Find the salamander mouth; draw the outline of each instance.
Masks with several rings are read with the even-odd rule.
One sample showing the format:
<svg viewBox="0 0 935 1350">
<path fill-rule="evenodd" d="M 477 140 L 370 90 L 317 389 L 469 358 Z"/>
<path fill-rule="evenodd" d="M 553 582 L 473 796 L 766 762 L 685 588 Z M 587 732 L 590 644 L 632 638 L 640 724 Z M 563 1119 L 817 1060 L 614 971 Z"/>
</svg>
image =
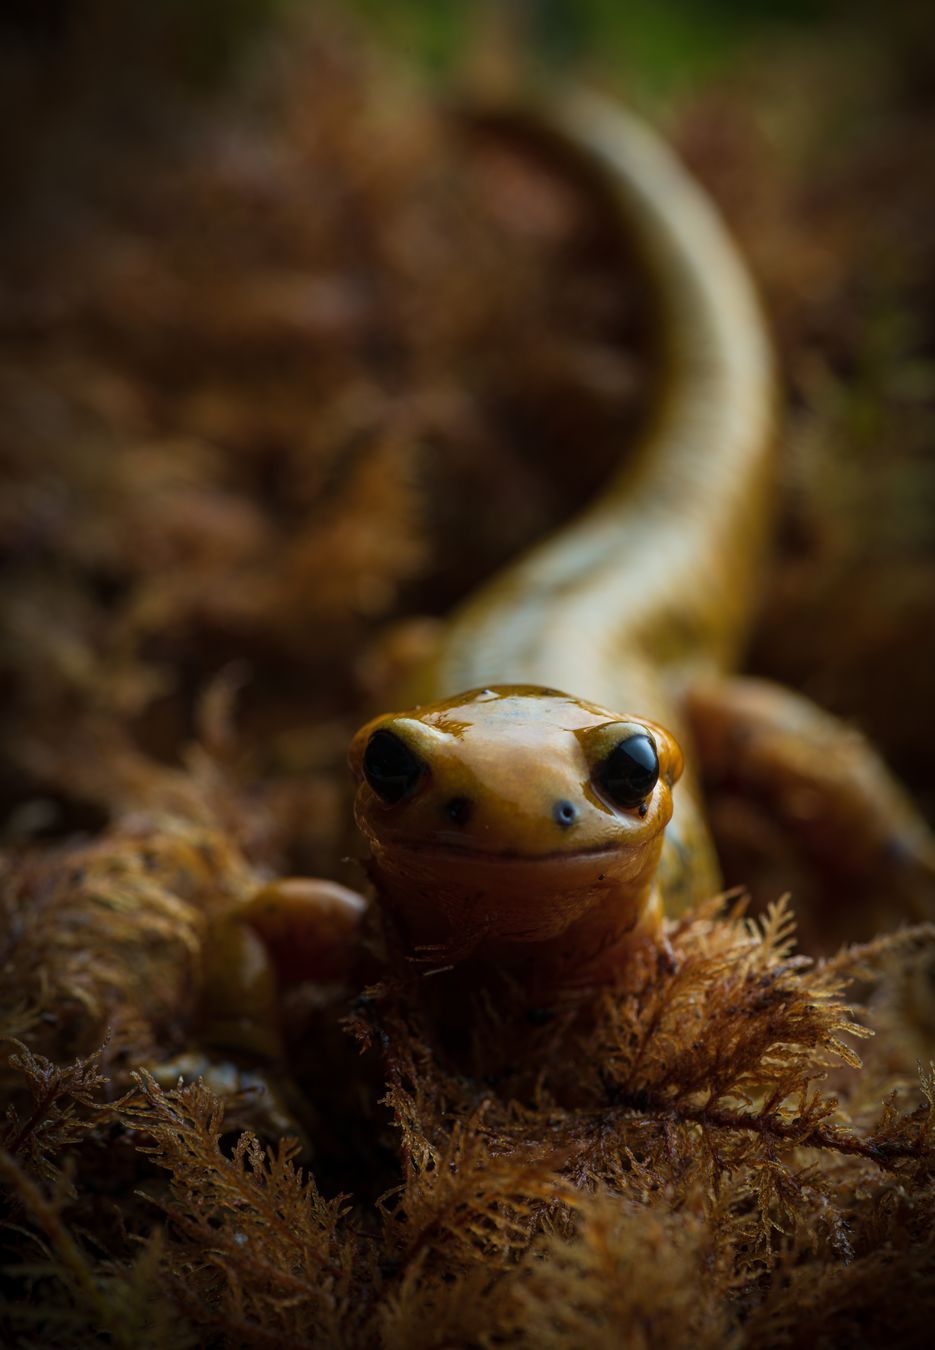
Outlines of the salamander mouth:
<svg viewBox="0 0 935 1350">
<path fill-rule="evenodd" d="M 541 863 L 575 862 L 586 863 L 592 860 L 596 862 L 609 855 L 622 853 L 628 848 L 627 844 L 618 841 L 590 849 L 574 850 L 556 850 L 534 853 L 524 853 L 512 850 L 496 851 L 456 844 L 437 844 L 430 841 L 394 841 L 388 843 L 385 847 L 418 856 L 430 855 L 442 859 L 450 857 L 453 862 L 469 859 L 487 863 L 509 865 L 533 865 Z"/>
</svg>

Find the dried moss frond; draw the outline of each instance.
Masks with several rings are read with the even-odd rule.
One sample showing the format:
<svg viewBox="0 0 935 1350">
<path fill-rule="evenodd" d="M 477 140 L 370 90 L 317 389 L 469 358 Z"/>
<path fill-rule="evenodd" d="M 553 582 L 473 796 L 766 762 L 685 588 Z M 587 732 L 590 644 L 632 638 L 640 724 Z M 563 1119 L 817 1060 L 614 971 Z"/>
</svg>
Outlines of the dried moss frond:
<svg viewBox="0 0 935 1350">
<path fill-rule="evenodd" d="M 398 1260 L 410 1262 L 428 1248 L 439 1262 L 455 1271 L 480 1260 L 491 1270 L 525 1250 L 551 1214 L 576 1203 L 575 1191 L 543 1163 L 525 1159 L 512 1149 L 499 1157 L 489 1133 L 482 1128 L 483 1106 L 466 1119 L 446 1119 L 447 1139 L 436 1145 L 424 1132 L 424 1122 L 414 1115 L 412 1097 L 396 1085 L 387 1097 L 402 1133 L 404 1180 L 385 1210 L 388 1220 L 387 1239 Z"/>
<path fill-rule="evenodd" d="M 728 1098 L 741 1103 L 765 1098 L 766 1110 L 776 1106 L 837 1057 L 855 1068 L 861 1061 L 840 1037 L 842 1033 L 862 1037 L 869 1034 L 841 1001 L 844 979 L 801 955 L 792 955 L 795 922 L 785 901 L 772 906 L 760 929 L 739 919 L 721 918 L 682 925 L 673 935 L 676 968 L 628 992 L 610 995 L 604 1002 L 600 1038 L 602 1063 L 609 1083 L 622 1086 L 630 1094 L 646 1093 L 659 1103 L 712 1106 Z"/>
<path fill-rule="evenodd" d="M 0 1306 L 0 1326 L 9 1337 L 8 1345 L 41 1345 L 48 1350 L 91 1350 L 105 1341 L 121 1350 L 186 1350 L 198 1342 L 167 1295 L 161 1265 L 163 1245 L 157 1229 L 132 1259 L 122 1262 L 101 1260 L 98 1252 L 78 1238 L 63 1214 L 65 1197 L 60 1186 L 48 1194 L 28 1176 L 10 1155 L 0 1150 L 0 1178 L 26 1214 L 30 1227 L 10 1227 L 10 1235 L 19 1234 L 15 1263 L 6 1265 L 4 1273 L 30 1290 L 30 1301 Z"/>
<path fill-rule="evenodd" d="M 644 1350 L 663 1345 L 724 1346 L 730 1326 L 723 1294 L 731 1287 L 730 1248 L 705 1220 L 700 1200 L 671 1211 L 663 1204 L 652 1208 L 605 1194 L 582 1198 L 580 1225 L 572 1238 L 555 1237 L 543 1242 L 525 1261 L 499 1298 L 499 1325 L 508 1335 L 507 1344 L 522 1347 L 548 1346 L 563 1350 L 586 1346 L 599 1350 L 616 1350 L 616 1346 Z"/>
<path fill-rule="evenodd" d="M 20 1076 L 29 1095 L 29 1104 L 18 1108 L 11 1102 L 0 1127 L 0 1146 L 11 1161 L 19 1163 L 28 1171 L 64 1187 L 67 1194 L 72 1186 L 53 1159 L 87 1136 L 110 1112 L 104 1095 L 109 1082 L 101 1071 L 102 1051 L 60 1068 L 41 1056 L 35 1055 L 23 1043 L 13 1042 L 3 1055 L 5 1077 Z"/>
<path fill-rule="evenodd" d="M 25 1006 L 46 1013 L 39 1036 L 59 1052 L 87 1052 L 110 1033 L 112 1056 L 132 1052 L 139 1058 L 157 1055 L 161 1045 L 174 1043 L 191 1021 L 198 997 L 201 947 L 211 914 L 231 906 L 251 883 L 251 873 L 229 838 L 179 818 L 131 819 L 95 844 L 74 846 L 45 856 L 29 855 L 10 869 L 8 900 L 13 921 L 4 955 L 2 997 L 9 1007 Z"/>
<path fill-rule="evenodd" d="M 376 1342 L 384 1350 L 440 1350 L 446 1346 L 483 1346 L 489 1343 L 491 1326 L 503 1326 L 503 1303 L 504 1281 L 480 1265 L 447 1275 L 443 1281 L 426 1279 L 424 1256 L 410 1264 L 399 1279 L 391 1283 L 377 1305 L 372 1326 Z"/>
<path fill-rule="evenodd" d="M 477 1241 L 473 1204 L 482 1211 L 481 1234 L 497 1231 L 484 1205 L 516 1188 L 523 1237 L 536 1234 L 553 1215 L 561 1215 L 563 1237 L 574 1232 L 583 1188 L 660 1212 L 691 1212 L 719 1231 L 718 1250 L 739 1282 L 755 1281 L 790 1243 L 816 1246 L 833 1262 L 849 1251 L 853 1189 L 887 1173 L 900 1176 L 919 1195 L 929 1187 L 935 1155 L 928 1077 L 917 1105 L 903 1093 L 870 1115 L 866 1108 L 874 1087 L 853 1088 L 865 1075 L 842 1035 L 871 1035 L 844 1001 L 839 959 L 820 964 L 792 954 L 793 917 L 783 902 L 759 925 L 706 907 L 672 927 L 673 962 L 650 957 L 627 971 L 627 982 L 554 1026 L 548 1043 L 506 1011 L 490 1046 L 492 1076 L 483 1079 L 456 1071 L 421 1041 L 423 1011 L 389 986 L 371 1012 L 380 1019 L 393 1084 L 388 1099 L 400 1128 L 406 1180 L 398 1202 L 406 1215 L 422 1215 L 419 1234 L 446 1230 L 452 1205 L 466 1242 Z M 926 940 L 922 930 L 861 957 L 867 963 Z M 519 1058 L 524 1026 L 532 1070 L 504 1067 L 504 1056 Z M 536 1209 L 543 1177 L 559 1205 Z M 818 1085 L 833 1071 L 841 1078 L 837 1094 Z M 511 1247 L 501 1234 L 501 1251 L 522 1255 L 522 1242 Z M 889 1079 L 875 1077 L 878 1104 Z"/>
<path fill-rule="evenodd" d="M 218 1100 L 199 1083 L 164 1093 L 147 1073 L 137 1074 L 138 1092 L 120 1103 L 120 1119 L 140 1134 L 138 1150 L 170 1173 L 169 1195 L 162 1202 L 169 1221 L 173 1243 L 167 1268 L 176 1299 L 194 1323 L 211 1327 L 245 1344 L 321 1345 L 338 1343 L 360 1312 L 353 1298 L 368 1267 L 366 1254 L 342 1221 L 347 1207 L 341 1198 L 325 1201 L 311 1178 L 297 1167 L 298 1141 L 285 1139 L 267 1150 L 251 1132 L 240 1133 L 229 1154 L 221 1148 L 223 1110 Z"/>
</svg>

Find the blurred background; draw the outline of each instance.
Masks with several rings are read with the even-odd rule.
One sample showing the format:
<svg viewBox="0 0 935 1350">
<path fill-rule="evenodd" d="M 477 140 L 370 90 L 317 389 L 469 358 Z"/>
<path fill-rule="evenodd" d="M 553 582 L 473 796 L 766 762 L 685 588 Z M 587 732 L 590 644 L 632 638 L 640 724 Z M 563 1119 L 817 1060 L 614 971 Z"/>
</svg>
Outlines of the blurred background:
<svg viewBox="0 0 935 1350">
<path fill-rule="evenodd" d="M 565 182 L 506 148 L 459 140 L 438 109 L 465 91 L 522 89 L 580 77 L 626 100 L 664 129 L 722 207 L 761 287 L 782 359 L 785 411 L 775 544 L 747 668 L 788 683 L 864 728 L 933 815 L 932 657 L 935 646 L 935 472 L 933 468 L 935 228 L 932 176 L 935 39 L 925 4 L 566 1 L 487 4 L 368 0 L 322 5 L 296 0 L 9 0 L 0 13 L 0 474 L 0 596 L 4 612 L 1 804 L 5 842 L 14 849 L 94 832 L 128 808 L 155 805 L 224 824 L 254 863 L 267 871 L 349 875 L 343 754 L 350 731 L 457 598 L 592 496 L 634 435 L 649 384 L 642 280 Z M 716 793 L 712 807 L 729 881 L 750 881 L 769 897 L 788 884 L 790 845 Z"/>
</svg>

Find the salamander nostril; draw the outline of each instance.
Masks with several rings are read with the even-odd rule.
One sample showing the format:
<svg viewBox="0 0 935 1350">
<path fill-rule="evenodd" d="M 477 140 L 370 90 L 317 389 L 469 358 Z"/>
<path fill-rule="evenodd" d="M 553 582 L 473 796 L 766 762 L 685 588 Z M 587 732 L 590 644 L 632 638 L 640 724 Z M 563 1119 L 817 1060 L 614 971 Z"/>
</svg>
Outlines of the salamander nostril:
<svg viewBox="0 0 935 1350">
<path fill-rule="evenodd" d="M 453 823 L 461 825 L 466 823 L 471 815 L 472 803 L 470 799 L 465 797 L 456 797 L 449 800 L 445 806 L 445 813 Z"/>
<path fill-rule="evenodd" d="M 573 824 L 578 817 L 578 811 L 575 805 L 571 802 L 567 800 L 560 800 L 555 802 L 553 809 L 553 817 L 557 824 L 563 828 L 567 828 Z"/>
</svg>

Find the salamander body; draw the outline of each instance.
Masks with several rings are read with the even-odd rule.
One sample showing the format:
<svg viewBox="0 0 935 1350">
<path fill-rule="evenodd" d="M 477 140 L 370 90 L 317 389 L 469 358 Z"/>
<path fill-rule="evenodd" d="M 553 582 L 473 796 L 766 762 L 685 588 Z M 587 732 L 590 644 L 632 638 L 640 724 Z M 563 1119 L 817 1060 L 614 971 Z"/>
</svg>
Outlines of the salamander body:
<svg viewBox="0 0 935 1350">
<path fill-rule="evenodd" d="M 852 729 L 777 686 L 732 675 L 751 616 L 767 538 L 776 430 L 773 359 L 765 324 L 748 274 L 714 208 L 662 141 L 630 116 L 590 96 L 574 95 L 542 118 L 516 113 L 484 115 L 485 128 L 517 134 L 593 187 L 598 208 L 609 211 L 647 275 L 655 303 L 659 387 L 642 436 L 590 508 L 496 577 L 452 614 L 431 657 L 410 672 L 394 712 L 373 719 L 355 736 L 349 758 L 357 780 L 356 819 L 371 849 L 370 872 L 394 958 L 427 976 L 455 968 L 437 1005 L 453 1027 L 469 995 L 493 973 L 540 1005 L 557 995 L 624 979 L 635 947 L 670 957 L 663 920 L 718 892 L 720 877 L 699 791 L 700 767 L 716 768 L 804 841 L 817 865 L 836 867 L 838 893 L 887 899 L 887 920 L 935 915 L 935 845 L 928 827 L 873 751 Z M 211 940 L 210 1013 L 219 1025 L 246 1027 L 251 1041 L 278 1044 L 278 988 L 293 980 L 357 979 L 364 900 L 332 882 L 289 877 L 263 886 Z"/>
<path fill-rule="evenodd" d="M 640 122 L 598 99 L 578 93 L 537 122 L 500 118 L 590 178 L 647 273 L 655 303 L 659 375 L 656 401 L 641 438 L 591 508 L 495 578 L 451 616 L 433 657 L 415 672 L 404 695 L 412 710 L 375 719 L 355 737 L 350 762 L 358 781 L 356 818 L 370 845 L 376 894 L 410 960 L 444 965 L 471 956 L 545 986 L 601 983 L 621 977 L 634 941 L 662 941 L 662 917 L 716 893 L 720 878 L 699 795 L 696 746 L 714 763 L 727 761 L 770 810 L 808 836 L 815 855 L 853 861 L 848 883 L 885 880 L 891 894 L 903 892 L 896 916 L 928 917 L 932 911 L 935 853 L 929 831 L 877 757 L 852 730 L 775 685 L 731 677 L 753 609 L 768 530 L 776 428 L 773 357 L 766 327 L 749 275 L 714 208 L 667 147 Z M 657 769 L 639 791 L 616 793 L 608 786 L 638 734 L 650 742 Z M 390 782 L 394 759 L 403 784 Z"/>
<path fill-rule="evenodd" d="M 662 906 L 682 906 L 717 889 L 717 870 L 691 773 L 682 787 L 674 816 L 671 789 L 682 768 L 677 738 L 687 740 L 679 705 L 680 691 L 696 674 L 726 671 L 734 661 L 748 620 L 766 531 L 775 429 L 772 355 L 753 285 L 713 207 L 663 143 L 636 120 L 595 98 L 576 95 L 537 129 L 545 148 L 571 155 L 600 184 L 652 285 L 660 350 L 660 393 L 643 436 L 596 502 L 571 524 L 511 566 L 451 617 L 435 655 L 410 681 L 414 712 L 377 719 L 356 737 L 350 761 L 360 783 L 356 817 L 371 846 L 377 892 L 417 947 L 452 953 L 526 943 L 539 961 L 595 978 L 619 966 L 626 932 L 658 930 Z M 596 787 L 598 740 L 605 755 L 614 749 L 612 730 L 645 720 L 666 768 L 644 803 L 622 808 Z M 424 772 L 406 797 L 387 804 L 366 780 L 365 753 L 370 736 L 393 733 L 423 759 Z M 470 802 L 464 822 L 444 821 L 445 794 Z M 557 800 L 567 800 L 578 814 L 564 831 L 550 815 Z M 593 847 L 602 851 L 592 880 Z"/>
</svg>

